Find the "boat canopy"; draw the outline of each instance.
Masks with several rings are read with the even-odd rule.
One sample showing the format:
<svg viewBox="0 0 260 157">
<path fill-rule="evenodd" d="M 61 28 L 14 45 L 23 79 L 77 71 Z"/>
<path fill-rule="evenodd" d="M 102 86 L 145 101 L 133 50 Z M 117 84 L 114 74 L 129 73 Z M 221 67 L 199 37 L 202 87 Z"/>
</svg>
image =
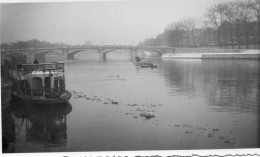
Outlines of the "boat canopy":
<svg viewBox="0 0 260 157">
<path fill-rule="evenodd" d="M 39 74 L 55 72 L 64 72 L 64 63 L 60 63 L 56 62 L 54 63 L 49 63 L 33 64 L 22 64 L 22 65 L 21 69 L 24 74 L 32 73 L 36 74 L 37 73 Z"/>
</svg>

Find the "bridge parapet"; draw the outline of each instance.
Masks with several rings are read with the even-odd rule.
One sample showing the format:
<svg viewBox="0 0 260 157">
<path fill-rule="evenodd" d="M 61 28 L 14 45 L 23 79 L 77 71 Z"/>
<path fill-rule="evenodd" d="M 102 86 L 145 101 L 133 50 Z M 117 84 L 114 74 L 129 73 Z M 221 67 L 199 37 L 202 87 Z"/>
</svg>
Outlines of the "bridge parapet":
<svg viewBox="0 0 260 157">
<path fill-rule="evenodd" d="M 135 54 L 136 54 L 137 50 L 141 50 L 142 49 L 156 51 L 161 53 L 159 54 L 163 54 L 167 50 L 171 49 L 171 47 L 163 46 L 156 46 L 138 45 L 82 45 L 84 46 L 80 46 L 52 47 L 36 48 L 16 49 L 1 49 L 1 55 L 5 56 L 11 53 L 33 53 L 33 54 L 49 52 L 53 51 L 55 53 L 54 51 L 60 51 L 69 58 L 74 58 L 74 55 L 79 52 L 89 50 L 97 50 L 100 55 L 101 58 L 106 58 L 106 54 L 113 51 L 123 49 L 127 49 L 131 51 L 132 55 Z"/>
<path fill-rule="evenodd" d="M 171 49 L 171 47 L 165 46 L 154 46 L 138 45 L 85 45 L 83 46 L 75 46 L 59 47 L 53 47 L 37 48 L 31 48 L 15 49 L 2 49 L 1 47 L 1 52 L 5 52 L 22 51 L 29 51 L 46 50 L 67 50 L 65 49 L 71 50 L 78 49 L 82 49 L 87 48 L 85 49 L 96 48 L 138 48 L 155 49 Z"/>
</svg>

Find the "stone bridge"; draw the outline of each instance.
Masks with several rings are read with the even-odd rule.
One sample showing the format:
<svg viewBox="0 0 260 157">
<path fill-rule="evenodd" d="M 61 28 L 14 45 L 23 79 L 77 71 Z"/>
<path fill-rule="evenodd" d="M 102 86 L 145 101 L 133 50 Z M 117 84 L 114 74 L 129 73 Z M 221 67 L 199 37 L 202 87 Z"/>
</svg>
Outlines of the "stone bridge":
<svg viewBox="0 0 260 157">
<path fill-rule="evenodd" d="M 1 55 L 3 56 L 7 56 L 13 54 L 21 54 L 32 55 L 30 54 L 39 55 L 44 55 L 50 53 L 63 53 L 63 54 L 65 58 L 74 59 L 74 55 L 80 52 L 84 51 L 93 50 L 97 50 L 97 51 L 102 59 L 106 59 L 106 57 L 107 53 L 118 50 L 130 50 L 130 52 L 132 56 L 136 56 L 138 50 L 145 50 L 152 51 L 157 53 L 161 56 L 169 50 L 171 50 L 171 47 L 163 46 L 153 46 L 125 45 L 88 45 L 86 46 L 72 46 L 64 47 L 44 48 L 40 48 L 20 49 L 1 49 Z"/>
</svg>

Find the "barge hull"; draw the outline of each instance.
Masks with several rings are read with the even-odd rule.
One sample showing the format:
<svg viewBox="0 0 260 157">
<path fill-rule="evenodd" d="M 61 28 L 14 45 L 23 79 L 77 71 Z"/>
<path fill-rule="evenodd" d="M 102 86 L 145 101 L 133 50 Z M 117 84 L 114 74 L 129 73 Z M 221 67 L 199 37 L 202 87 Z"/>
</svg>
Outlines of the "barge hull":
<svg viewBox="0 0 260 157">
<path fill-rule="evenodd" d="M 50 99 L 44 99 L 30 98 L 20 95 L 15 92 L 12 92 L 12 96 L 16 99 L 18 99 L 28 104 L 59 104 L 63 103 L 68 102 L 72 95 L 69 91 L 66 90 L 67 98 Z"/>
</svg>

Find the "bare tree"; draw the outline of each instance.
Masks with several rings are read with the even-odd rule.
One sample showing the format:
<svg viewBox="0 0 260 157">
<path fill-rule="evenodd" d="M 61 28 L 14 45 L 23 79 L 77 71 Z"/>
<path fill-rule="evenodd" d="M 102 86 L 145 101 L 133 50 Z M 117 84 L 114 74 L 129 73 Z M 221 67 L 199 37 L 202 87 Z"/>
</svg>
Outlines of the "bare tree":
<svg viewBox="0 0 260 157">
<path fill-rule="evenodd" d="M 206 16 L 208 18 L 209 22 L 211 22 L 216 28 L 218 32 L 218 42 L 220 48 L 222 46 L 221 39 L 221 27 L 223 23 L 225 20 L 225 16 L 224 14 L 225 10 L 225 6 L 222 4 L 219 4 L 215 5 L 207 9 Z"/>
<path fill-rule="evenodd" d="M 195 31 L 197 27 L 198 23 L 198 21 L 194 18 L 190 17 L 187 17 L 183 18 L 180 22 L 180 24 L 182 28 L 185 32 L 186 34 L 187 46 L 189 46 L 189 34 L 193 35 L 192 36 L 193 42 L 193 46 L 196 46 L 195 41 Z"/>
<path fill-rule="evenodd" d="M 241 32 L 243 32 L 242 28 L 241 27 L 244 23 L 244 26 L 246 22 L 247 23 L 250 18 L 250 10 L 248 8 L 248 4 L 242 1 L 236 1 L 232 3 L 233 9 L 233 15 L 234 15 L 233 17 L 235 22 L 236 30 L 236 37 L 238 44 L 239 48 L 241 48 L 242 40 L 242 36 Z M 247 35 L 248 34 L 246 30 L 245 34 L 246 32 L 246 38 L 248 38 Z"/>
<path fill-rule="evenodd" d="M 254 1 L 250 1 L 248 6 L 249 6 L 250 9 L 251 7 L 252 14 L 254 18 L 258 21 L 258 26 L 256 31 L 259 33 L 257 33 L 258 35 L 258 45 L 259 43 L 260 44 L 260 6 L 260 0 L 252 0 Z M 254 34 L 254 38 L 255 40 L 255 36 Z M 254 44 L 255 46 L 255 41 Z M 260 45 L 259 48 L 260 50 Z"/>
<path fill-rule="evenodd" d="M 234 48 L 233 35 L 233 25 L 235 22 L 235 2 L 227 2 L 229 3 L 225 3 L 224 6 L 224 13 L 225 17 L 229 24 L 229 30 L 231 43 L 232 49 Z"/>
<path fill-rule="evenodd" d="M 164 33 L 160 34 L 155 38 L 147 39 L 139 44 L 160 45 L 169 45 L 173 48 L 182 45 L 189 46 L 193 45 L 195 47 L 198 43 L 201 45 L 209 45 L 222 47 L 223 45 L 227 46 L 231 43 L 233 49 L 237 44 L 239 48 L 243 45 L 246 45 L 247 49 L 253 41 L 254 44 L 254 48 L 256 48 L 256 42 L 258 39 L 258 44 L 260 44 L 260 0 L 236 0 L 229 2 L 221 3 L 214 5 L 207 9 L 205 15 L 206 19 L 202 24 L 194 18 L 190 17 L 185 17 L 178 21 L 180 22 L 175 22 L 167 26 Z M 193 43 L 191 45 L 191 38 Z"/>
<path fill-rule="evenodd" d="M 195 39 L 195 34 L 198 28 L 199 22 L 196 18 L 192 18 L 191 21 L 191 31 L 193 42 L 193 46 L 195 47 L 196 46 Z"/>
<path fill-rule="evenodd" d="M 249 34 L 251 31 L 249 23 L 252 19 L 253 18 L 252 13 L 252 11 L 250 7 L 249 8 L 250 4 L 250 1 L 244 1 L 246 2 L 242 2 L 241 5 L 243 11 L 241 15 L 242 25 L 243 29 L 242 29 L 244 33 L 246 42 L 247 50 L 249 47 Z"/>
<path fill-rule="evenodd" d="M 173 23 L 169 25 L 168 25 L 166 29 L 165 30 L 167 40 L 170 44 L 172 48 L 172 53 L 176 52 L 175 51 L 175 47 L 179 45 L 179 43 L 182 39 L 183 30 L 181 28 L 181 24 L 179 23 Z"/>
<path fill-rule="evenodd" d="M 200 27 L 200 32 L 203 37 L 203 42 L 205 46 L 213 43 L 211 42 L 214 42 L 215 43 L 213 30 L 212 25 L 211 23 L 206 20 L 207 21 L 203 21 L 202 24 L 201 29 Z"/>
<path fill-rule="evenodd" d="M 184 31 L 186 35 L 186 41 L 188 48 L 189 46 L 189 34 L 191 30 L 191 21 L 189 17 L 186 17 L 181 20 L 180 21 L 180 25 Z"/>
</svg>

